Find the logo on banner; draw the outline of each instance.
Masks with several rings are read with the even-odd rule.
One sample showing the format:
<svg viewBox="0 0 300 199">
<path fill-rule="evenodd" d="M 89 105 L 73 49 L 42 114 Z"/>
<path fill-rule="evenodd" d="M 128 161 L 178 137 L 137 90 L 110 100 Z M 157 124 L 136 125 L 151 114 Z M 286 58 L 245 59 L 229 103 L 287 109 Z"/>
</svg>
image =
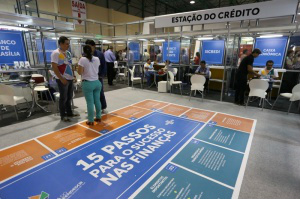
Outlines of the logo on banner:
<svg viewBox="0 0 300 199">
<path fill-rule="evenodd" d="M 43 191 L 42 191 L 40 195 L 39 195 L 28 197 L 28 199 L 49 199 L 49 196 L 51 196 L 47 193 Z"/>
<path fill-rule="evenodd" d="M 86 183 L 81 181 L 77 184 L 77 185 L 72 188 L 69 192 L 65 192 L 56 199 L 68 199 L 72 197 L 70 196 L 73 196 L 81 187 L 82 189 L 82 186 Z"/>
</svg>

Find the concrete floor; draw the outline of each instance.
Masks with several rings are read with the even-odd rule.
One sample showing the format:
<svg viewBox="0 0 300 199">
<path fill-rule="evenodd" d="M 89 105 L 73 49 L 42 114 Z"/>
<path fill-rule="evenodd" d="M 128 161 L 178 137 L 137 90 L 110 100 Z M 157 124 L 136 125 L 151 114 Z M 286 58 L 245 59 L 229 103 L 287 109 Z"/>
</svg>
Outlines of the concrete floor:
<svg viewBox="0 0 300 199">
<path fill-rule="evenodd" d="M 243 199 L 256 198 L 296 199 L 300 197 L 300 114 L 291 114 L 288 115 L 284 112 L 268 110 L 261 111 L 260 109 L 253 107 L 246 108 L 241 106 L 237 106 L 231 103 L 205 100 L 203 102 L 198 98 L 192 98 L 190 102 L 187 96 L 183 96 L 165 93 L 159 93 L 147 90 L 126 88 L 117 90 L 106 92 L 106 97 L 108 104 L 108 111 L 112 111 L 145 99 L 151 99 L 165 101 L 192 107 L 201 108 L 250 118 L 257 119 L 257 124 L 253 141 L 239 198 Z M 77 107 L 76 111 L 80 113 L 81 117 L 73 120 L 72 123 L 62 123 L 58 115 L 50 115 L 39 118 L 0 128 L 0 149 L 47 133 L 51 131 L 59 129 L 85 119 L 86 104 L 84 98 L 81 97 L 74 100 Z"/>
</svg>

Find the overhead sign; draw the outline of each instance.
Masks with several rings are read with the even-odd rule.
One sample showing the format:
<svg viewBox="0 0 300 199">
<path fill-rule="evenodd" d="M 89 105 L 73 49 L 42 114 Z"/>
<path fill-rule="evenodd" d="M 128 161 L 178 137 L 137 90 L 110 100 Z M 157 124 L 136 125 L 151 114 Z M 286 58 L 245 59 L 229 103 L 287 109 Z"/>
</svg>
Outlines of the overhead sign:
<svg viewBox="0 0 300 199">
<path fill-rule="evenodd" d="M 281 68 L 283 64 L 284 57 L 287 44 L 288 37 L 281 37 L 277 38 L 257 38 L 255 44 L 255 48 L 257 48 L 261 50 L 262 54 L 254 60 L 253 66 L 265 66 L 267 61 L 270 60 L 274 61 L 274 63 L 273 67 L 276 68 Z"/>
<path fill-rule="evenodd" d="M 139 43 L 134 42 L 130 42 L 129 45 L 130 50 L 133 52 L 134 56 L 134 61 L 139 61 L 140 59 L 140 48 Z"/>
<path fill-rule="evenodd" d="M 14 65 L 14 61 L 27 61 L 27 59 L 25 51 L 23 37 L 22 32 L 18 31 L 11 31 L 1 30 L 0 33 L 0 65 L 5 64 L 10 65 Z"/>
<path fill-rule="evenodd" d="M 57 49 L 57 41 L 55 40 L 45 39 L 44 42 L 45 49 L 46 55 L 46 59 L 47 63 L 50 63 L 51 61 L 51 53 L 55 50 Z M 36 42 L 38 51 L 39 63 L 44 63 L 44 59 L 43 55 L 42 44 L 40 39 L 37 39 Z"/>
<path fill-rule="evenodd" d="M 202 49 L 201 60 L 207 61 L 205 62 L 208 64 L 223 64 L 224 51 L 225 45 L 225 41 L 223 40 L 206 40 L 202 41 Z"/>
<path fill-rule="evenodd" d="M 165 60 L 170 60 L 170 62 L 175 63 L 179 63 L 180 44 L 180 42 L 174 41 L 170 41 L 168 45 L 168 42 L 164 42 L 163 45 L 163 62 L 167 61 Z"/>
<path fill-rule="evenodd" d="M 296 14 L 296 10 L 298 2 L 298 0 L 286 0 L 284 1 L 276 0 L 274 1 L 270 1 L 259 3 L 248 4 L 237 6 L 226 7 L 201 11 L 188 12 L 184 13 L 180 13 L 155 17 L 155 28 L 169 27 L 180 26 L 193 25 L 210 23 L 214 23 L 245 20 L 268 18 L 282 16 L 287 16 Z"/>
<path fill-rule="evenodd" d="M 86 3 L 84 1 L 76 0 L 71 0 L 72 14 L 72 16 L 78 18 L 82 19 L 86 19 Z M 83 25 L 86 23 L 84 21 L 80 20 L 74 20 L 75 25 L 76 24 Z"/>
</svg>

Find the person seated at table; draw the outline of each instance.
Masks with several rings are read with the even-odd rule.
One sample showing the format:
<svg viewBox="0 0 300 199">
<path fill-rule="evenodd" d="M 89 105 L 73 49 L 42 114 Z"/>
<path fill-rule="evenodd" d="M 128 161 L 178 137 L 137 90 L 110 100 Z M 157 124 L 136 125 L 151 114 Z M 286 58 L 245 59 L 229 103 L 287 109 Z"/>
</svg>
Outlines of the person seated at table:
<svg viewBox="0 0 300 199">
<path fill-rule="evenodd" d="M 273 68 L 274 62 L 275 61 L 269 60 L 266 63 L 266 67 L 260 70 L 259 73 L 261 75 L 261 79 L 267 79 L 271 80 L 269 82 L 269 87 L 267 91 L 266 91 L 267 93 L 271 91 L 272 89 L 273 84 L 273 80 L 277 80 L 279 77 L 278 72 L 277 70 Z"/>
<path fill-rule="evenodd" d="M 210 68 L 206 66 L 206 63 L 203 59 L 200 63 L 200 66 L 196 69 L 195 74 L 204 75 L 206 79 L 206 81 L 204 85 L 204 88 L 207 89 L 208 89 L 209 76 L 210 72 Z"/>
<path fill-rule="evenodd" d="M 152 63 L 151 65 L 151 61 L 148 57 L 146 64 L 145 62 L 144 67 L 145 76 L 147 80 L 147 85 L 150 86 L 152 82 L 151 80 L 153 75 L 154 77 L 154 69 Z"/>
</svg>

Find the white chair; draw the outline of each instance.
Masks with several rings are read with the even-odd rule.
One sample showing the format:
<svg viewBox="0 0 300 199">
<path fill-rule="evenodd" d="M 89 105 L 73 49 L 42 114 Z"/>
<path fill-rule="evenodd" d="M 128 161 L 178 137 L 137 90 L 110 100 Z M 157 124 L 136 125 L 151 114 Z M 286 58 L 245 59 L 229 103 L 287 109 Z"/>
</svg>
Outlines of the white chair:
<svg viewBox="0 0 300 199">
<path fill-rule="evenodd" d="M 0 84 L 0 104 L 14 106 L 14 108 L 17 120 L 19 120 L 18 115 L 17 109 L 17 105 L 21 103 L 27 102 L 27 101 L 24 96 L 15 96 L 14 92 L 14 88 L 11 86 Z"/>
<path fill-rule="evenodd" d="M 117 69 L 118 67 L 118 61 L 114 61 L 114 68 Z"/>
<path fill-rule="evenodd" d="M 37 92 L 43 92 L 47 91 L 49 93 L 51 100 L 53 103 L 54 104 L 55 104 L 51 94 L 49 88 L 46 87 L 47 82 L 44 76 L 39 74 L 32 74 L 32 77 L 31 78 L 37 82 L 37 81 L 38 79 L 38 83 L 36 83 L 35 88 L 34 86 L 34 91 Z M 43 101 L 42 95 L 41 93 L 41 98 Z M 46 97 L 48 100 L 47 94 Z"/>
<path fill-rule="evenodd" d="M 134 65 L 132 69 L 128 69 L 130 73 L 131 77 L 132 84 L 132 88 L 133 90 L 133 85 L 134 81 L 140 81 L 141 87 L 142 89 L 142 78 L 140 77 L 134 77 L 135 66 Z"/>
<path fill-rule="evenodd" d="M 174 71 L 173 75 L 174 73 L 174 80 L 176 80 L 176 76 L 178 72 L 178 68 L 174 68 L 173 71 Z"/>
<path fill-rule="evenodd" d="M 83 76 L 79 75 L 77 71 L 74 71 L 74 74 L 76 78 L 77 82 L 74 84 L 75 86 L 76 91 L 78 91 L 78 87 L 81 87 L 82 83 L 82 77 Z"/>
<path fill-rule="evenodd" d="M 170 77 L 169 81 L 170 87 L 171 85 L 170 94 L 172 93 L 172 89 L 173 85 L 179 85 L 181 94 L 182 96 L 182 81 L 174 81 L 174 74 L 170 71 L 168 71 L 169 77 Z"/>
<path fill-rule="evenodd" d="M 204 76 L 200 75 L 193 75 L 191 78 L 191 89 L 189 101 L 191 98 L 192 91 L 195 91 L 195 95 L 197 90 L 198 91 L 201 93 L 202 97 L 202 102 L 203 100 L 204 94 L 203 96 L 204 89 L 204 85 L 206 81 L 206 78 Z"/>
<path fill-rule="evenodd" d="M 280 96 L 286 98 L 288 98 L 290 102 L 289 109 L 288 107 L 288 112 L 287 112 L 289 115 L 290 109 L 291 107 L 293 102 L 296 101 L 300 100 L 300 84 L 297 84 L 297 85 L 293 87 L 292 92 L 293 93 L 281 93 L 277 98 L 272 107 L 272 110 Z"/>
<path fill-rule="evenodd" d="M 248 106 L 249 101 L 250 97 L 256 96 L 257 97 L 261 98 L 263 100 L 262 109 L 263 110 L 267 93 L 266 92 L 269 86 L 269 83 L 266 81 L 258 79 L 254 79 L 249 82 L 250 91 L 247 102 L 246 107 Z"/>
<path fill-rule="evenodd" d="M 117 78 L 120 82 L 120 78 L 123 77 L 124 81 L 124 85 L 125 83 L 127 70 L 126 72 L 126 69 L 124 65 L 120 68 L 119 66 L 117 72 L 117 76 L 116 80 Z M 124 71 L 122 74 L 121 69 L 122 67 L 124 70 Z"/>
</svg>

